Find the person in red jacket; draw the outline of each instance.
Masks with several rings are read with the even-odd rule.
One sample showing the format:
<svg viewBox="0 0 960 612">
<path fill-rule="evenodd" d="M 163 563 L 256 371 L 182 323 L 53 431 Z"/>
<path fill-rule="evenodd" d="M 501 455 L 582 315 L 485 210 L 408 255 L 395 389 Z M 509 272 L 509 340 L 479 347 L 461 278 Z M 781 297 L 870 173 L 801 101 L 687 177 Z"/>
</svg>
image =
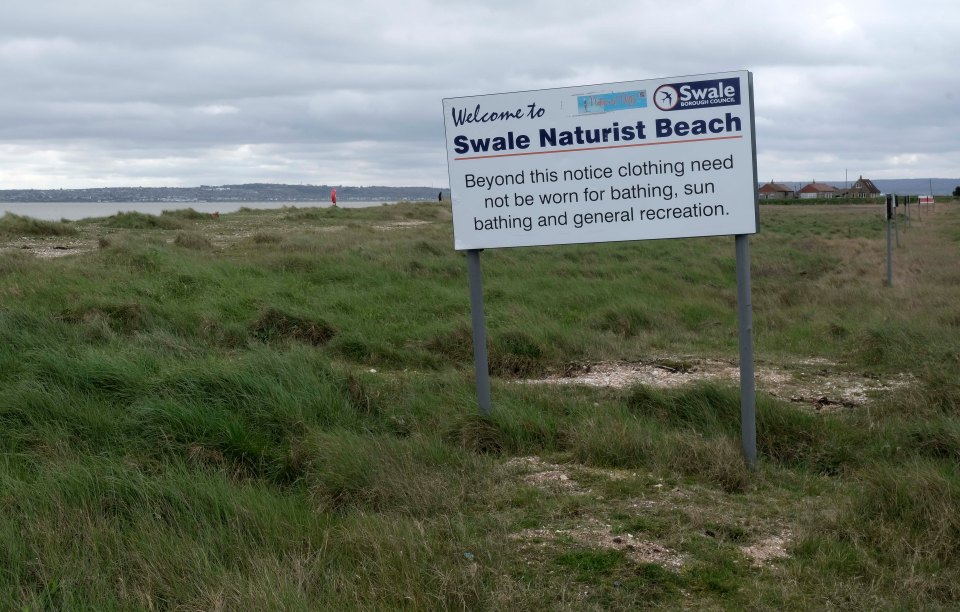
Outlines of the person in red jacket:
<svg viewBox="0 0 960 612">
<path fill-rule="evenodd" d="M 336 189 L 332 189 L 331 192 L 330 199 L 331 197 L 332 206 L 335 207 L 337 203 L 337 198 Z"/>
</svg>

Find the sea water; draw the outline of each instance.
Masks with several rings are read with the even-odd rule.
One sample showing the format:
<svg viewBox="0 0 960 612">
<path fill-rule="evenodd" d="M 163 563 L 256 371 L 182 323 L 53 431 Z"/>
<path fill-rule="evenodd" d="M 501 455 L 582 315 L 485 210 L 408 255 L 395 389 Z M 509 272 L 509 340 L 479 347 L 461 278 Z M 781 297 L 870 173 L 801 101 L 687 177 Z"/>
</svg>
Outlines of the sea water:
<svg viewBox="0 0 960 612">
<path fill-rule="evenodd" d="M 241 208 L 260 209 L 278 209 L 286 207 L 307 208 L 327 208 L 331 206 L 330 202 L 314 201 L 253 201 L 249 202 L 49 202 L 0 202 L 0 211 L 43 220 L 68 220 L 73 221 L 87 218 L 106 217 L 122 212 L 137 212 L 146 214 L 157 215 L 166 210 L 180 210 L 191 208 L 199 212 L 210 213 L 216 212 L 223 213 L 235 212 Z M 339 200 L 337 206 L 341 208 L 362 208 L 394 203 L 381 201 L 353 201 Z"/>
</svg>

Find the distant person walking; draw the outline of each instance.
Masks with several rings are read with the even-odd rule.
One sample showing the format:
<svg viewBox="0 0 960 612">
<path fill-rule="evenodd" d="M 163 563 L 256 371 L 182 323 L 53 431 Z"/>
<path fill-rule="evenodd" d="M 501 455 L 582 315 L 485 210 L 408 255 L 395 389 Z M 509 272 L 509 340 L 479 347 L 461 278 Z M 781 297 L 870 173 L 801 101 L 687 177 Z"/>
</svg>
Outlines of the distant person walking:
<svg viewBox="0 0 960 612">
<path fill-rule="evenodd" d="M 438 195 L 438 201 L 442 202 L 443 198 L 443 193 L 441 190 Z"/>
<path fill-rule="evenodd" d="M 337 198 L 336 189 L 332 189 L 331 192 L 330 196 L 333 208 L 334 207 L 336 207 L 337 203 Z"/>
</svg>

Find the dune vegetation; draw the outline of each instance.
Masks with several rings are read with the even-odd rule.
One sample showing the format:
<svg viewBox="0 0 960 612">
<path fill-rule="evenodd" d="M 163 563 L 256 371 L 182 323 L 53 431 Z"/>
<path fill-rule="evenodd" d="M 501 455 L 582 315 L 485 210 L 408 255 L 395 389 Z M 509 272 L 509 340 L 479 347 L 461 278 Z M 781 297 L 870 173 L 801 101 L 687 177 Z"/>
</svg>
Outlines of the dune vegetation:
<svg viewBox="0 0 960 612">
<path fill-rule="evenodd" d="M 484 251 L 482 258 L 494 406 L 489 420 L 476 412 L 465 256 L 453 250 L 449 203 L 396 204 L 368 209 L 291 208 L 220 215 L 132 213 L 76 222 L 41 222 L 9 214 L 0 219 L 0 573 L 0 610 L 355 610 L 864 609 L 956 609 L 960 596 L 960 204 L 943 202 L 902 228 L 892 287 L 885 287 L 885 225 L 880 206 L 761 206 L 761 232 L 751 239 L 756 365 L 778 376 L 758 382 L 758 469 L 745 469 L 739 450 L 739 398 L 736 378 L 699 376 L 713 363 L 735 364 L 737 353 L 735 256 L 733 237 Z M 672 375 L 674 383 L 577 384 L 577 377 L 606 367 L 630 373 L 642 366 Z"/>
</svg>

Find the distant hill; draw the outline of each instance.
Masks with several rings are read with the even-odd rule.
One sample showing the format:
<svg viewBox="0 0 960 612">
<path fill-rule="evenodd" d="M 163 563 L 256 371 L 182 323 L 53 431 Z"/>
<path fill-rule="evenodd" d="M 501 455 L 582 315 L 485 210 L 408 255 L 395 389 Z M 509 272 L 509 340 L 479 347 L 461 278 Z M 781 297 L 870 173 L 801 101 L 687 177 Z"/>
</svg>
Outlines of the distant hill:
<svg viewBox="0 0 960 612">
<path fill-rule="evenodd" d="M 905 195 L 925 195 L 931 193 L 931 183 L 933 195 L 951 195 L 956 187 L 960 186 L 960 178 L 952 179 L 934 178 L 930 179 L 924 178 L 922 179 L 873 179 L 874 184 L 884 193 L 891 193 Z M 812 181 L 775 181 L 796 189 L 798 189 Z M 846 181 L 818 181 L 840 188 L 848 186 Z M 848 182 L 851 184 L 856 181 L 855 177 Z"/>
<path fill-rule="evenodd" d="M 77 189 L 26 189 L 0 190 L 0 202 L 262 202 L 269 201 L 292 202 L 329 202 L 331 189 L 336 189 L 339 201 L 376 201 L 393 202 L 405 200 L 420 201 L 434 201 L 441 192 L 444 198 L 450 198 L 450 189 L 433 187 L 342 186 L 330 185 L 298 185 L 254 183 L 234 185 L 187 187 L 120 187 Z M 932 183 L 933 195 L 950 195 L 960 183 L 960 179 L 877 179 L 873 181 L 882 192 L 909 195 L 928 194 Z M 797 189 L 810 181 L 777 181 Z M 845 181 L 822 181 L 841 188 L 845 186 Z"/>
<path fill-rule="evenodd" d="M 269 201 L 298 202 L 329 201 L 331 190 L 336 188 L 339 201 L 376 201 L 393 202 L 405 200 L 437 200 L 441 191 L 446 199 L 450 197 L 449 189 L 442 189 L 434 187 L 339 186 L 333 185 L 294 185 L 255 183 L 236 185 L 185 187 L 121 187 L 78 189 L 40 189 L 0 190 L 0 201 L 7 202 L 260 202 Z"/>
</svg>

